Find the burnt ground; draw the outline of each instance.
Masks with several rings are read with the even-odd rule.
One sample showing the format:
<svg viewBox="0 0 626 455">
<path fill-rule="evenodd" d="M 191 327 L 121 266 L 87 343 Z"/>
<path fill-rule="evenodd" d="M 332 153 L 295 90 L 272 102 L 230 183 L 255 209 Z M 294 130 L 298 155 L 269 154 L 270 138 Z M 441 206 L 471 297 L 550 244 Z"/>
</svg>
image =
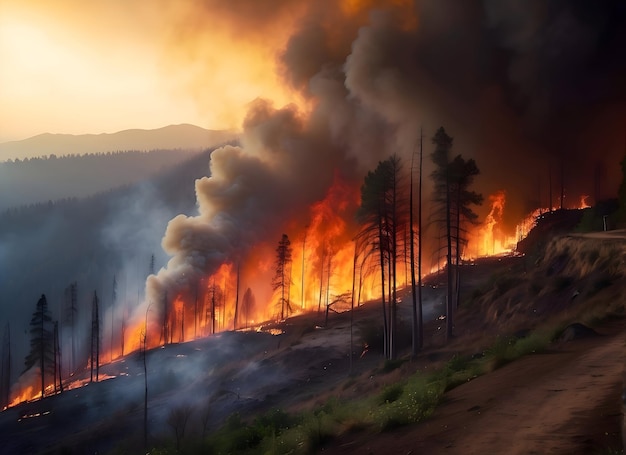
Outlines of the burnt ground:
<svg viewBox="0 0 626 455">
<path fill-rule="evenodd" d="M 172 429 L 167 420 L 173 410 L 188 407 L 190 416 L 186 434 L 202 435 L 220 427 L 228 416 L 238 412 L 244 420 L 273 409 L 297 412 L 321 406 L 331 398 L 350 399 L 378 393 L 385 387 L 418 371 L 435 368 L 459 353 L 479 352 L 499 334 L 498 324 L 489 324 L 471 297 L 475 289 L 493 287 L 493 274 L 509 276 L 525 273 L 524 258 L 493 258 L 469 266 L 463 271 L 465 296 L 456 321 L 455 338 L 446 344 L 443 334 L 443 289 L 434 278 L 425 285 L 427 320 L 424 348 L 417 360 L 408 362 L 390 373 L 382 372 L 383 356 L 377 349 L 375 329 L 380 323 L 380 303 L 368 303 L 351 313 L 331 314 L 326 328 L 323 314 L 300 315 L 257 332 L 227 332 L 211 338 L 154 349 L 148 353 L 149 416 L 149 444 L 154 447 L 172 440 Z M 596 453 L 606 447 L 620 447 L 621 401 L 624 319 L 614 319 L 594 326 L 601 336 L 556 343 L 546 353 L 530 355 L 447 392 L 433 416 L 422 423 L 383 433 L 354 432 L 339 436 L 320 449 L 321 453 Z M 0 454 L 97 453 L 139 453 L 143 439 L 143 366 L 137 353 L 100 369 L 109 379 L 35 402 L 22 404 L 0 413 Z M 400 296 L 402 357 L 408 358 L 410 301 L 406 292 Z M 566 288 L 545 305 L 561 310 L 571 299 L 572 288 Z M 520 317 L 516 324 L 502 324 L 508 330 L 533 327 L 537 320 Z M 268 329 L 279 329 L 283 333 L 271 336 Z M 540 320 L 550 315 L 542 309 Z M 622 298 L 621 288 L 613 294 Z"/>
</svg>

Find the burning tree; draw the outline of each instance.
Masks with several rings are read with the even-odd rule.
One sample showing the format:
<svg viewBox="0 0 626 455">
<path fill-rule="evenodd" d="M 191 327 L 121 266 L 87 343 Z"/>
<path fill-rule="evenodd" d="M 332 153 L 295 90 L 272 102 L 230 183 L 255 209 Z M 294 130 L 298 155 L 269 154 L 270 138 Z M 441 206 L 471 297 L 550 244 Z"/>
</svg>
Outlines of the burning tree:
<svg viewBox="0 0 626 455">
<path fill-rule="evenodd" d="M 432 174 L 434 185 L 435 221 L 443 235 L 445 241 L 447 281 L 446 314 L 446 334 L 447 338 L 452 336 L 454 310 L 458 303 L 458 291 L 460 287 L 458 271 L 463 247 L 466 243 L 466 234 L 462 226 L 464 222 L 476 223 L 477 215 L 471 210 L 471 205 L 482 205 L 483 196 L 469 189 L 475 176 L 480 173 L 474 159 L 464 160 L 460 154 L 451 160 L 450 155 L 454 138 L 447 135 L 444 128 L 440 127 L 432 139 L 435 149 L 431 156 L 435 169 Z"/>
<path fill-rule="evenodd" d="M 358 236 L 366 256 L 372 256 L 377 250 L 381 277 L 381 296 L 383 315 L 383 329 L 385 344 L 384 348 L 386 357 L 393 359 L 396 355 L 396 348 L 397 296 L 397 275 L 396 270 L 402 239 L 400 238 L 406 223 L 406 200 L 401 183 L 401 162 L 399 157 L 395 155 L 380 163 L 374 171 L 368 173 L 361 189 L 361 204 L 357 213 L 357 218 L 362 227 Z M 390 308 L 387 309 L 385 294 L 385 285 Z M 388 280 L 384 279 L 387 272 Z"/>
<path fill-rule="evenodd" d="M 244 293 L 241 308 L 243 314 L 245 319 L 245 327 L 247 328 L 248 323 L 250 319 L 250 314 L 255 311 L 255 304 L 256 302 L 254 294 L 252 292 L 251 288 L 248 287 Z"/>
<path fill-rule="evenodd" d="M 207 289 L 205 304 L 205 318 L 204 325 L 207 330 L 210 328 L 210 334 L 215 334 L 217 330 L 216 325 L 219 322 L 217 318 L 217 313 L 221 306 L 222 297 L 224 293 L 219 285 L 215 283 L 215 278 L 213 278 L 211 283 Z"/>
<path fill-rule="evenodd" d="M 31 336 L 30 347 L 30 351 L 25 360 L 25 372 L 38 364 L 41 380 L 41 397 L 43 398 L 45 391 L 45 371 L 52 369 L 53 359 L 53 335 L 49 328 L 49 326 L 52 320 L 49 314 L 47 300 L 45 294 L 42 294 L 36 305 L 36 309 L 32 316 L 30 324 L 30 332 Z"/>
<path fill-rule="evenodd" d="M 292 252 L 291 242 L 286 234 L 283 234 L 276 250 L 276 264 L 275 275 L 272 282 L 272 287 L 275 292 L 280 290 L 280 296 L 278 304 L 280 308 L 280 316 L 283 320 L 285 316 L 285 309 L 288 315 L 291 309 L 289 299 L 289 287 L 291 283 L 291 274 Z"/>
</svg>

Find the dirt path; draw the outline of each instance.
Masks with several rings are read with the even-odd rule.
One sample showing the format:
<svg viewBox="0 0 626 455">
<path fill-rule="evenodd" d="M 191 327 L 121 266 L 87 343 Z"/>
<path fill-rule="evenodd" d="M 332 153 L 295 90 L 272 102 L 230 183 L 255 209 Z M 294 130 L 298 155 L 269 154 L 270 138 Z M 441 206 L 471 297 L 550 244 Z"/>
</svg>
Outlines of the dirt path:
<svg viewBox="0 0 626 455">
<path fill-rule="evenodd" d="M 324 453 L 377 454 L 381 453 L 480 454 L 595 454 L 606 448 L 620 447 L 621 399 L 624 359 L 624 321 L 608 325 L 603 336 L 573 341 L 556 346 L 548 353 L 528 356 L 449 392 L 433 416 L 427 421 L 419 425 L 384 434 L 364 437 L 345 436 Z"/>
</svg>

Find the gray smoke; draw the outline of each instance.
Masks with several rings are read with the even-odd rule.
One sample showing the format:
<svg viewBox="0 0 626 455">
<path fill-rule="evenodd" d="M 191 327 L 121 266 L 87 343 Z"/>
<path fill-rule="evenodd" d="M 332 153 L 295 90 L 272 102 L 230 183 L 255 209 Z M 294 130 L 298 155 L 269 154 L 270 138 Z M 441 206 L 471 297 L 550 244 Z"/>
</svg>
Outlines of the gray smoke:
<svg viewBox="0 0 626 455">
<path fill-rule="evenodd" d="M 268 102 L 259 100 L 251 105 L 240 147 L 222 147 L 212 155 L 211 176 L 196 181 L 198 216 L 178 216 L 169 223 L 162 248 L 171 256 L 168 265 L 147 281 L 147 301 L 158 301 L 164 293 L 182 293 L 201 277 L 212 274 L 222 262 L 244 259 L 252 244 L 279 237 L 287 221 L 306 224 L 308 206 L 322 198 L 336 175 L 357 186 L 366 171 L 394 152 L 408 159 L 416 146 L 421 127 L 425 132 L 426 155 L 430 153 L 430 136 L 442 124 L 455 139 L 454 152 L 475 158 L 483 173 L 476 183 L 485 196 L 502 188 L 508 193 L 507 209 L 515 221 L 547 199 L 547 172 L 563 166 L 568 196 L 577 199 L 582 192 L 600 198 L 615 194 L 619 176 L 616 164 L 623 153 L 623 127 L 625 91 L 626 7 L 622 0 L 597 2 L 497 0 L 459 2 L 450 0 L 422 0 L 414 2 L 371 1 L 363 11 L 348 15 L 339 2 L 264 2 L 262 7 L 234 9 L 229 2 L 214 1 L 200 2 L 191 28 L 210 27 L 210 21 L 221 15 L 244 35 L 272 29 L 288 14 L 304 11 L 285 49 L 277 51 L 285 81 L 314 102 L 314 108 L 307 116 L 293 107 L 275 108 Z M 592 169 L 601 166 L 609 170 L 597 194 Z"/>
</svg>

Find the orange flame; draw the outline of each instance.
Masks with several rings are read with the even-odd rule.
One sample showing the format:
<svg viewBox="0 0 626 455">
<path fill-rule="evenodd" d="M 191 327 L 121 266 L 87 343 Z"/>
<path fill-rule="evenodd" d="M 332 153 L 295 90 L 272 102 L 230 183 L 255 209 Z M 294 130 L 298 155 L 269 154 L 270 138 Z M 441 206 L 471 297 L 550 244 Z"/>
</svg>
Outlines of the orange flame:
<svg viewBox="0 0 626 455">
<path fill-rule="evenodd" d="M 587 203 L 587 199 L 589 198 L 589 195 L 581 195 L 580 198 L 579 206 L 576 208 L 580 209 L 584 209 L 589 208 L 592 206 Z"/>
<path fill-rule="evenodd" d="M 463 255 L 464 259 L 471 259 L 480 257 L 510 253 L 514 248 L 517 240 L 514 236 L 506 234 L 502 226 L 502 221 L 506 200 L 506 196 L 505 191 L 501 190 L 489 196 L 489 200 L 491 204 L 491 208 L 483 223 L 472 232 L 470 233 L 467 250 Z"/>
</svg>

